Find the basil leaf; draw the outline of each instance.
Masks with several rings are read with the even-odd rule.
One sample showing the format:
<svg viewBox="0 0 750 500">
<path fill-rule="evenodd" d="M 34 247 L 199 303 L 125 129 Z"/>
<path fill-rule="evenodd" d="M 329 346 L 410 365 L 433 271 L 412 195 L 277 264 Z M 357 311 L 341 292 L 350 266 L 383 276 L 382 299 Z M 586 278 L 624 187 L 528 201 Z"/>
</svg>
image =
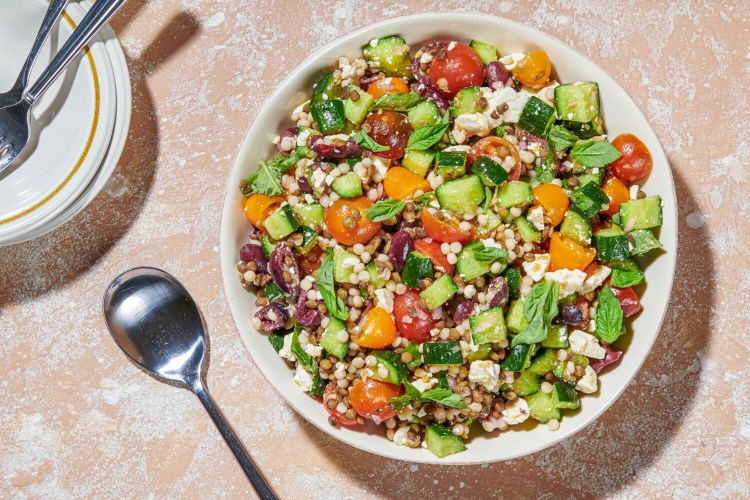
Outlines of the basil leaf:
<svg viewBox="0 0 750 500">
<path fill-rule="evenodd" d="M 396 111 L 404 112 L 415 105 L 422 100 L 418 93 L 412 92 L 407 93 L 402 93 L 386 94 L 378 98 L 373 105 L 373 109 L 386 109 Z"/>
<path fill-rule="evenodd" d="M 426 150 L 438 143 L 448 129 L 449 124 L 446 122 L 440 122 L 438 123 L 418 128 L 409 137 L 407 144 L 407 149 L 418 150 Z"/>
<path fill-rule="evenodd" d="M 558 315 L 558 307 L 559 289 L 557 284 L 553 282 L 540 282 L 535 285 L 527 297 L 524 304 L 524 315 L 529 324 L 517 335 L 513 339 L 511 346 L 513 347 L 519 344 L 531 344 L 541 342 L 546 338 L 551 321 Z"/>
<path fill-rule="evenodd" d="M 635 230 L 630 232 L 628 236 L 632 236 L 633 240 L 631 255 L 642 255 L 654 249 L 658 249 L 663 247 L 660 241 L 655 237 L 651 231 L 647 229 Z"/>
<path fill-rule="evenodd" d="M 352 136 L 352 140 L 358 144 L 362 145 L 366 149 L 370 150 L 374 152 L 381 152 L 390 150 L 390 146 L 384 146 L 379 144 L 372 139 L 364 129 L 363 129 Z"/>
<path fill-rule="evenodd" d="M 614 342 L 623 332 L 623 312 L 619 300 L 617 299 L 609 286 L 604 286 L 599 295 L 595 318 L 596 334 L 604 341 L 610 343 Z"/>
<path fill-rule="evenodd" d="M 492 246 L 488 247 L 486 246 L 480 249 L 479 249 L 473 253 L 474 259 L 481 263 L 492 263 L 499 259 L 507 259 L 508 255 L 507 251 L 503 249 Z"/>
<path fill-rule="evenodd" d="M 511 346 L 514 347 L 519 344 L 534 344 L 543 341 L 546 337 L 548 332 L 548 328 L 545 324 L 542 316 L 534 316 L 532 320 L 528 322 L 527 326 L 517 335 L 512 340 Z"/>
<path fill-rule="evenodd" d="M 405 208 L 405 201 L 403 200 L 389 199 L 378 202 L 366 210 L 366 217 L 373 222 L 380 222 L 388 219 L 400 213 Z"/>
<path fill-rule="evenodd" d="M 420 394 L 419 390 L 415 388 L 412 384 L 405 380 L 404 384 L 406 392 L 401 396 L 395 397 L 389 399 L 389 403 L 398 413 L 405 407 L 413 401 L 420 399 Z"/>
<path fill-rule="evenodd" d="M 556 171 L 551 169 L 542 167 L 541 166 L 534 169 L 536 178 L 538 182 L 542 184 L 551 183 L 553 179 L 555 179 L 556 175 Z"/>
<path fill-rule="evenodd" d="M 346 307 L 342 299 L 336 294 L 334 285 L 333 270 L 334 265 L 333 260 L 332 250 L 329 248 L 316 277 L 316 282 L 321 293 L 326 306 L 333 316 L 343 321 L 347 320 L 349 315 Z"/>
<path fill-rule="evenodd" d="M 482 211 L 486 213 L 487 212 L 489 212 L 491 203 L 492 201 L 493 194 L 489 187 L 485 187 L 485 198 L 482 207 Z"/>
<path fill-rule="evenodd" d="M 285 333 L 272 333 L 268 335 L 268 339 L 274 349 L 277 353 L 283 348 Z"/>
<path fill-rule="evenodd" d="M 644 276 L 640 270 L 635 270 L 613 269 L 611 276 L 611 285 L 620 288 L 626 288 L 643 282 Z"/>
<path fill-rule="evenodd" d="M 456 394 L 452 390 L 443 388 L 437 388 L 421 393 L 419 398 L 423 401 L 431 401 L 437 403 L 444 404 L 442 405 L 461 409 L 466 409 L 470 407 Z"/>
<path fill-rule="evenodd" d="M 561 151 L 566 148 L 573 146 L 577 142 L 578 138 L 575 134 L 564 127 L 560 125 L 552 125 L 547 135 L 547 138 L 550 148 L 556 151 Z"/>
<path fill-rule="evenodd" d="M 313 375 L 312 373 L 313 382 L 310 390 L 310 394 L 318 396 L 322 396 L 329 381 L 321 377 L 319 372 L 317 369 Z"/>
<path fill-rule="evenodd" d="M 301 346 L 299 339 L 299 335 L 302 330 L 302 326 L 295 322 L 290 350 L 295 356 L 299 362 L 305 369 L 307 371 L 312 374 L 318 371 L 317 364 L 313 358 L 305 352 L 305 351 Z"/>
<path fill-rule="evenodd" d="M 598 167 L 602 167 L 618 159 L 622 155 L 616 148 L 609 143 L 590 140 L 580 144 L 571 150 L 570 156 L 583 165 L 591 168 Z"/>
<path fill-rule="evenodd" d="M 297 163 L 301 159 L 311 157 L 312 152 L 309 148 L 303 147 L 298 148 L 288 156 L 278 155 L 267 162 L 261 161 L 258 170 L 244 181 L 241 185 L 241 189 L 244 195 L 248 196 L 252 194 L 264 194 L 270 196 L 279 195 L 283 193 L 283 189 L 281 185 L 281 174 Z"/>
</svg>

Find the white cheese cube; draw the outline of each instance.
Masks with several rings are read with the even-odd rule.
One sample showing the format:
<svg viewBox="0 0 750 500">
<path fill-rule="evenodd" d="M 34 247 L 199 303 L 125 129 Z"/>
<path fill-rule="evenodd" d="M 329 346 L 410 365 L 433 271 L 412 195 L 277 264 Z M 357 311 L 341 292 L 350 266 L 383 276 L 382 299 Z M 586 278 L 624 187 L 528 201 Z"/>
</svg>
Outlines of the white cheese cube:
<svg viewBox="0 0 750 500">
<path fill-rule="evenodd" d="M 533 261 L 523 261 L 522 265 L 527 275 L 531 277 L 536 282 L 540 281 L 544 278 L 550 263 L 550 254 L 536 254 Z"/>
<path fill-rule="evenodd" d="M 569 336 L 570 349 L 575 353 L 586 356 L 590 358 L 603 359 L 606 354 L 606 350 L 599 343 L 596 337 L 580 330 L 574 330 Z"/>
<path fill-rule="evenodd" d="M 523 398 L 519 398 L 507 404 L 502 412 L 503 420 L 509 425 L 516 425 L 525 421 L 530 415 L 528 404 Z"/>
<path fill-rule="evenodd" d="M 598 382 L 597 375 L 594 369 L 590 366 L 586 366 L 584 375 L 576 384 L 576 389 L 581 392 L 588 394 L 595 393 L 598 389 Z"/>
</svg>

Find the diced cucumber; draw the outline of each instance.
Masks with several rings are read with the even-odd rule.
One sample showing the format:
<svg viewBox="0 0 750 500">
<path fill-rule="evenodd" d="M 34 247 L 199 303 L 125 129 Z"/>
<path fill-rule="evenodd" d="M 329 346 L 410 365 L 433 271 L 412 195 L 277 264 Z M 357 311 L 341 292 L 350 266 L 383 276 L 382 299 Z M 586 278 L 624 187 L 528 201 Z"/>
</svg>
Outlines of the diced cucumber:
<svg viewBox="0 0 750 500">
<path fill-rule="evenodd" d="M 525 217 L 521 216 L 517 218 L 516 217 L 515 221 L 517 228 L 519 234 L 525 243 L 526 242 L 539 243 L 542 238 L 542 233 L 533 226 Z"/>
<path fill-rule="evenodd" d="M 545 137 L 549 128 L 553 122 L 555 113 L 554 108 L 535 96 L 531 96 L 527 101 L 523 109 L 518 122 L 518 126 L 528 131 L 539 137 Z"/>
<path fill-rule="evenodd" d="M 524 299 L 517 299 L 512 302 L 508 311 L 507 318 L 507 326 L 510 331 L 516 334 L 520 332 L 529 324 L 524 315 Z"/>
<path fill-rule="evenodd" d="M 270 258 L 273 251 L 278 244 L 273 243 L 268 236 L 264 234 L 261 238 L 261 245 L 267 258 Z"/>
<path fill-rule="evenodd" d="M 635 230 L 629 233 L 634 240 L 631 255 L 635 255 L 638 256 L 647 253 L 652 250 L 662 248 L 663 246 L 650 230 L 643 229 L 645 230 Z"/>
<path fill-rule="evenodd" d="M 574 190 L 571 196 L 575 207 L 588 218 L 590 218 L 609 205 L 610 201 L 609 197 L 592 181 Z"/>
<path fill-rule="evenodd" d="M 437 158 L 437 166 L 438 174 L 446 180 L 452 180 L 464 176 L 466 172 L 466 165 L 467 153 L 457 151 L 447 152 L 443 151 L 438 153 Z"/>
<path fill-rule="evenodd" d="M 559 118 L 568 122 L 589 123 L 595 120 L 599 115 L 599 91 L 598 84 L 594 82 L 577 82 L 573 83 L 560 85 L 555 88 L 555 102 Z"/>
<path fill-rule="evenodd" d="M 477 347 L 476 351 L 470 351 L 468 355 L 467 353 L 466 360 L 468 362 L 479 360 L 485 360 L 489 359 L 492 348 L 491 344 L 482 344 L 475 347 Z"/>
<path fill-rule="evenodd" d="M 471 167 L 472 173 L 479 175 L 485 185 L 490 186 L 498 186 L 507 180 L 509 174 L 503 167 L 489 157 L 481 156 L 472 163 Z"/>
<path fill-rule="evenodd" d="M 464 451 L 466 448 L 461 438 L 455 435 L 448 427 L 433 422 L 428 424 L 425 434 L 426 448 L 439 458 L 443 458 L 452 454 Z"/>
<path fill-rule="evenodd" d="M 574 387 L 570 384 L 562 382 L 555 382 L 553 386 L 552 398 L 553 406 L 559 409 L 577 409 L 580 405 L 577 393 Z"/>
<path fill-rule="evenodd" d="M 471 40 L 469 46 L 475 50 L 479 56 L 485 66 L 491 62 L 498 60 L 498 52 L 497 48 L 494 44 L 486 42 L 475 40 Z"/>
<path fill-rule="evenodd" d="M 282 239 L 298 229 L 300 224 L 291 208 L 288 204 L 284 204 L 275 211 L 267 218 L 263 221 L 263 225 L 271 237 L 276 240 Z"/>
<path fill-rule="evenodd" d="M 554 406 L 553 397 L 551 393 L 545 393 L 541 391 L 525 398 L 529 407 L 530 416 L 542 423 L 546 423 L 553 419 L 560 420 L 560 410 Z"/>
<path fill-rule="evenodd" d="M 591 243 L 592 233 L 591 225 L 589 221 L 581 212 L 574 208 L 570 208 L 566 213 L 560 229 L 561 235 L 574 241 L 583 246 L 587 246 Z"/>
<path fill-rule="evenodd" d="M 511 208 L 515 206 L 525 206 L 531 203 L 533 200 L 532 188 L 528 183 L 521 181 L 508 181 L 500 187 L 499 191 L 496 198 L 496 202 L 499 207 L 506 208 Z"/>
<path fill-rule="evenodd" d="M 335 193 L 344 198 L 351 198 L 360 196 L 363 194 L 360 176 L 353 172 L 350 172 L 342 176 L 335 178 L 331 186 Z"/>
<path fill-rule="evenodd" d="M 541 387 L 540 380 L 540 376 L 527 370 L 520 371 L 519 377 L 515 379 L 512 386 L 513 390 L 518 396 L 523 397 L 533 394 L 539 391 Z"/>
<path fill-rule="evenodd" d="M 460 343 L 456 341 L 450 341 L 446 342 L 425 342 L 423 345 L 423 360 L 425 364 L 432 365 L 460 365 L 464 363 Z"/>
<path fill-rule="evenodd" d="M 442 208 L 463 213 L 473 213 L 476 208 L 481 204 L 485 196 L 484 186 L 480 178 L 476 175 L 467 175 L 467 176 L 447 182 L 438 187 L 436 191 L 437 198 Z M 529 196 L 531 196 L 531 190 L 529 187 Z"/>
<path fill-rule="evenodd" d="M 312 227 L 321 226 L 324 220 L 324 209 L 320 204 L 314 203 L 309 204 L 303 204 L 292 207 L 292 209 L 301 224 Z"/>
<path fill-rule="evenodd" d="M 312 228 L 308 226 L 302 225 L 299 230 L 303 236 L 303 240 L 302 245 L 298 247 L 302 253 L 306 253 L 310 250 L 316 245 L 318 238 L 318 233 Z"/>
<path fill-rule="evenodd" d="M 330 317 L 330 323 L 321 336 L 319 344 L 325 351 L 338 358 L 341 359 L 345 358 L 348 352 L 349 341 L 344 342 L 338 341 L 338 333 L 346 328 L 344 323 L 335 317 Z"/>
<path fill-rule="evenodd" d="M 348 97 L 344 100 L 344 108 L 345 118 L 351 123 L 357 126 L 361 125 L 365 120 L 369 110 L 375 101 L 371 95 L 362 89 L 354 85 L 349 85 L 348 89 L 349 93 Z"/>
<path fill-rule="evenodd" d="M 629 243 L 627 235 L 625 235 L 620 227 L 615 225 L 601 230 L 595 233 L 593 237 L 593 245 L 596 250 L 598 259 L 603 261 L 616 260 L 622 260 L 628 257 L 630 252 L 629 247 Z"/>
<path fill-rule="evenodd" d="M 398 385 L 402 384 L 407 372 L 406 365 L 400 360 L 400 355 L 392 351 L 374 351 L 370 353 L 378 363 L 371 369 L 372 373 L 371 378 Z M 383 375 L 386 371 L 388 375 Z"/>
<path fill-rule="evenodd" d="M 604 178 L 605 170 L 606 169 L 600 168 L 596 174 L 592 173 L 592 170 L 587 170 L 580 174 L 576 176 L 577 179 L 580 186 L 583 186 L 589 183 L 594 183 L 598 187 L 600 187 Z"/>
<path fill-rule="evenodd" d="M 601 135 L 605 133 L 603 122 L 601 116 L 597 116 L 592 122 L 584 123 L 574 122 L 563 120 L 561 124 L 577 135 L 581 139 L 589 139 L 593 137 Z"/>
<path fill-rule="evenodd" d="M 550 348 L 569 348 L 568 331 L 567 325 L 550 325 L 547 336 L 542 342 L 540 346 Z"/>
<path fill-rule="evenodd" d="M 427 256 L 415 251 L 411 251 L 407 256 L 401 276 L 401 280 L 407 287 L 414 288 L 419 288 L 419 280 L 426 278 L 432 278 L 433 274 L 433 269 L 432 260 Z"/>
<path fill-rule="evenodd" d="M 529 371 L 538 375 L 542 376 L 549 372 L 554 370 L 559 363 L 557 359 L 557 349 L 549 348 L 544 350 L 541 354 L 534 358 L 528 369 Z"/>
<path fill-rule="evenodd" d="M 648 229 L 662 225 L 662 208 L 661 197 L 657 195 L 653 195 L 642 199 L 633 200 L 620 204 L 619 211 L 623 227 L 632 230 Z"/>
<path fill-rule="evenodd" d="M 263 291 L 269 303 L 280 300 L 285 302 L 285 296 L 284 294 L 273 281 L 271 281 L 263 287 Z"/>
<path fill-rule="evenodd" d="M 430 310 L 434 310 L 452 298 L 458 290 L 458 288 L 449 274 L 444 274 L 436 280 L 426 289 L 419 294 L 419 297 L 424 306 Z"/>
<path fill-rule="evenodd" d="M 513 301 L 518 299 L 520 295 L 520 287 L 521 277 L 520 270 L 516 268 L 509 268 L 505 271 L 504 275 L 507 281 L 509 289 L 509 300 Z"/>
<path fill-rule="evenodd" d="M 310 112 L 320 131 L 324 134 L 335 132 L 343 129 L 346 123 L 343 100 L 338 99 L 323 101 L 310 105 Z"/>
<path fill-rule="evenodd" d="M 489 343 L 497 343 L 507 339 L 507 330 L 503 313 L 502 308 L 492 308 L 484 311 L 470 318 L 470 325 L 472 338 L 474 345 L 479 345 Z"/>
<path fill-rule="evenodd" d="M 529 367 L 531 358 L 533 355 L 537 348 L 536 344 L 518 344 L 510 349 L 506 357 L 501 364 L 500 369 L 508 371 L 519 372 Z"/>
<path fill-rule="evenodd" d="M 441 120 L 442 116 L 436 104 L 430 100 L 423 100 L 414 106 L 408 109 L 407 113 L 408 119 L 414 129 L 429 125 L 435 124 Z"/>
<path fill-rule="evenodd" d="M 341 87 L 335 83 L 334 73 L 327 73 L 316 83 L 311 97 L 310 104 L 311 106 L 323 101 L 336 99 L 341 96 Z"/>
<path fill-rule="evenodd" d="M 451 109 L 451 116 L 457 116 L 463 114 L 467 114 L 481 112 L 482 110 L 479 103 L 481 96 L 480 87 L 466 87 L 456 92 Z"/>
<path fill-rule="evenodd" d="M 375 261 L 371 261 L 366 267 L 365 270 L 369 273 L 370 277 L 370 283 L 376 288 L 382 288 L 385 284 L 385 279 L 379 274 L 377 265 Z"/>
<path fill-rule="evenodd" d="M 435 153 L 429 151 L 413 150 L 407 150 L 401 164 L 404 168 L 422 177 L 425 177 L 429 170 L 435 157 Z"/>
<path fill-rule="evenodd" d="M 411 62 L 409 56 L 409 49 L 404 39 L 398 36 L 388 36 L 376 40 L 374 45 L 370 43 L 364 47 L 363 52 L 365 59 L 369 62 L 376 63 L 379 68 L 388 76 L 395 77 L 403 77 L 411 75 Z"/>
<path fill-rule="evenodd" d="M 334 281 L 341 283 L 350 283 L 350 276 L 353 272 L 353 268 L 360 259 L 355 255 L 338 246 L 333 248 L 334 272 Z"/>
<path fill-rule="evenodd" d="M 481 224 L 476 227 L 478 234 L 482 237 L 486 237 L 496 228 L 501 224 L 501 220 L 494 212 L 490 210 L 486 210 L 484 215 L 488 218 L 486 224 Z"/>
<path fill-rule="evenodd" d="M 456 269 L 459 276 L 463 278 L 466 283 L 490 271 L 491 263 L 480 262 L 474 258 L 474 252 L 485 247 L 482 242 L 478 240 L 466 246 L 462 249 L 457 258 Z"/>
</svg>

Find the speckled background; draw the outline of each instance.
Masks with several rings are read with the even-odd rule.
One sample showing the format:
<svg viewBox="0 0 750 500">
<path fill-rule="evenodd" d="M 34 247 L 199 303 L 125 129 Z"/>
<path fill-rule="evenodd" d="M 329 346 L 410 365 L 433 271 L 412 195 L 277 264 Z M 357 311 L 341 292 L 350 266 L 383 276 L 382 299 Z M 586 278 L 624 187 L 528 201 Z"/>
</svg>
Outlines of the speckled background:
<svg viewBox="0 0 750 500">
<path fill-rule="evenodd" d="M 163 267 L 183 280 L 205 312 L 213 344 L 208 384 L 281 497 L 479 497 L 554 498 L 608 496 L 624 498 L 750 498 L 750 343 L 749 162 L 750 23 L 745 2 L 578 2 L 444 1 L 439 9 L 485 12 L 518 20 L 559 37 L 603 66 L 623 85 L 649 117 L 668 154 L 674 173 L 679 201 L 680 254 L 674 292 L 665 324 L 645 367 L 619 401 L 594 424 L 562 444 L 520 460 L 477 467 L 416 466 L 370 456 L 333 440 L 299 418 L 261 377 L 240 342 L 223 296 L 218 261 L 218 227 L 226 177 L 247 127 L 265 96 L 285 74 L 320 45 L 353 29 L 387 17 L 435 9 L 433 2 L 333 1 L 131 0 L 113 24 L 128 57 L 134 92 L 132 128 L 121 163 L 105 191 L 72 222 L 39 240 L 0 250 L 0 402 L 0 497 L 214 498 L 251 495 L 247 482 L 197 400 L 190 393 L 164 385 L 138 371 L 119 351 L 106 332 L 100 310 L 101 293 L 114 275 L 131 266 L 149 264 Z"/>
</svg>

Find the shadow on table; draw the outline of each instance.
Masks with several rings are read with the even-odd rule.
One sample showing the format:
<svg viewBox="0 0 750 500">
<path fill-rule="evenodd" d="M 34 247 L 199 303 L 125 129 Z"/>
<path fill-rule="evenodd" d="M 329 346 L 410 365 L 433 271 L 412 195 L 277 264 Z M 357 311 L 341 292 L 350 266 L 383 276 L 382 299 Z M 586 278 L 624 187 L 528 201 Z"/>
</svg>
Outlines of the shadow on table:
<svg viewBox="0 0 750 500">
<path fill-rule="evenodd" d="M 439 498 L 460 497 L 495 498 L 551 498 L 564 497 L 587 498 L 613 495 L 650 467 L 676 434 L 695 397 L 700 380 L 700 358 L 707 346 L 710 329 L 710 308 L 715 291 L 713 266 L 706 228 L 691 229 L 688 235 L 680 223 L 680 245 L 672 295 L 661 332 L 641 371 L 619 399 L 594 423 L 578 434 L 549 449 L 519 460 L 479 466 L 416 466 L 371 455 L 347 446 L 320 432 L 297 415 L 298 422 L 320 446 L 321 451 L 341 472 L 362 483 L 371 493 L 386 497 L 400 498 L 417 493 L 437 493 Z M 677 171 L 673 170 L 677 190 L 679 222 L 693 210 L 691 194 Z M 700 309 L 692 306 L 698 303 L 707 305 Z M 394 446 L 384 439 L 383 446 Z M 501 435 L 497 446 L 503 446 Z"/>
<path fill-rule="evenodd" d="M 53 231 L 34 240 L 3 248 L 0 254 L 0 274 L 2 281 L 0 288 L 0 305 L 36 297 L 63 286 L 87 270 L 123 236 L 137 218 L 150 191 L 156 169 L 160 143 L 159 128 L 155 105 L 148 86 L 148 77 L 201 30 L 199 22 L 191 13 L 183 12 L 172 18 L 137 59 L 127 58 L 133 93 L 131 124 L 126 144 L 118 165 L 104 189 L 83 211 L 67 223 Z M 147 3 L 143 0 L 128 3 L 111 25 L 120 34 Z"/>
</svg>

